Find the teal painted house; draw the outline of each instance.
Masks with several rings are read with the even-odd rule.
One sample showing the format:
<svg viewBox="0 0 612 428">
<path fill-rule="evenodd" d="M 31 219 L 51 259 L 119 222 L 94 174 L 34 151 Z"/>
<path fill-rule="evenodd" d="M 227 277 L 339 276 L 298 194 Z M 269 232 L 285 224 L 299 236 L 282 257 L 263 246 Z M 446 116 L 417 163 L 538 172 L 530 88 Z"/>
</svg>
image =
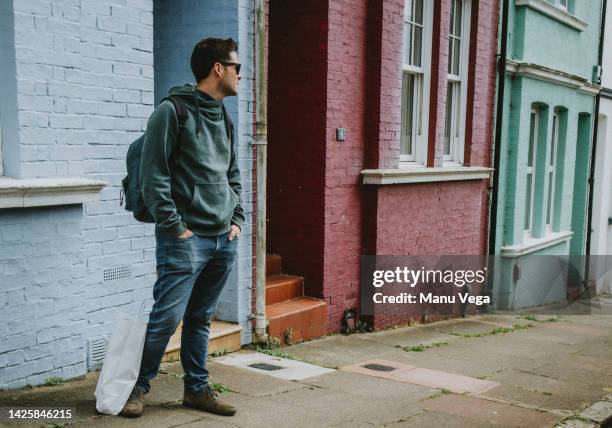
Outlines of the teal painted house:
<svg viewBox="0 0 612 428">
<path fill-rule="evenodd" d="M 497 257 L 493 290 L 495 306 L 502 309 L 513 309 L 561 301 L 567 298 L 566 280 L 582 272 L 581 257 L 571 257 L 585 254 L 588 199 L 588 179 L 596 95 L 600 87 L 596 84 L 602 1 L 595 0 L 508 0 L 507 31 L 500 30 L 500 43 L 503 62 L 505 52 L 505 74 L 499 81 L 498 92 L 503 86 L 502 110 L 498 109 L 498 144 L 499 155 L 497 196 L 494 200 L 495 220 L 492 226 L 494 253 Z M 574 262 L 573 268 L 567 266 L 568 259 Z"/>
</svg>

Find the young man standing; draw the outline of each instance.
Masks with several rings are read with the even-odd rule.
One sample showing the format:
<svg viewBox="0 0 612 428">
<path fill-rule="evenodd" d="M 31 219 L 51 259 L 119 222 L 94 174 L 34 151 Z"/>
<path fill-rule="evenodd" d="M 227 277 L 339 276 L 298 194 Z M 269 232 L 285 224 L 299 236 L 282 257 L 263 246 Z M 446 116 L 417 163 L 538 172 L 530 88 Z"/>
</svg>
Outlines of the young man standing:
<svg viewBox="0 0 612 428">
<path fill-rule="evenodd" d="M 241 187 L 233 130 L 222 103 L 224 97 L 237 95 L 240 69 L 237 57 L 237 43 L 231 39 L 206 38 L 197 43 L 191 57 L 191 66 L 197 85 L 186 85 L 172 88 L 169 93 L 180 98 L 187 112 L 187 119 L 177 148 L 178 120 L 173 103 L 166 99 L 155 109 L 148 122 L 142 154 L 140 181 L 144 202 L 155 220 L 157 271 L 158 277 L 153 289 L 154 303 L 149 320 L 138 381 L 121 414 L 130 417 L 139 417 L 143 412 L 145 395 L 150 389 L 149 381 L 156 376 L 169 339 L 183 319 L 180 356 L 184 372 L 184 390 L 183 405 L 221 415 L 234 415 L 234 407 L 221 401 L 208 383 L 209 375 L 206 366 L 210 324 L 221 293 L 237 256 L 237 240 L 244 217 L 240 201 Z"/>
</svg>

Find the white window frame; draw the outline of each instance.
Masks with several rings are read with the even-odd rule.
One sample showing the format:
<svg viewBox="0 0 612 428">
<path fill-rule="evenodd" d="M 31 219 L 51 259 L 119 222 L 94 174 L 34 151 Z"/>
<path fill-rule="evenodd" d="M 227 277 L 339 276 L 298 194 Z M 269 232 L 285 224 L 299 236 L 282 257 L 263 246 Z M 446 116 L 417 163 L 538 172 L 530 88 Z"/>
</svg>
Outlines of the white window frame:
<svg viewBox="0 0 612 428">
<path fill-rule="evenodd" d="M 560 115 L 558 111 L 555 111 L 553 115 L 552 134 L 549 155 L 546 169 L 547 179 L 549 180 L 548 185 L 546 208 L 546 232 L 552 232 L 553 230 L 555 195 L 556 165 L 557 152 L 559 145 L 559 129 Z"/>
<path fill-rule="evenodd" d="M 536 108 L 532 108 L 530 113 L 529 130 L 527 152 L 527 161 L 525 165 L 525 201 L 530 203 L 524 207 L 523 218 L 523 228 L 525 237 L 531 237 L 533 228 L 534 218 L 535 188 L 535 179 L 537 164 L 538 141 L 539 131 L 540 110 Z M 530 194 L 528 195 L 527 189 L 528 177 L 531 176 Z M 532 153 L 531 164 L 529 166 L 529 154 L 530 148 Z M 531 124 L 533 120 L 533 134 L 531 130 Z"/>
<path fill-rule="evenodd" d="M 555 5 L 559 8 L 565 11 L 568 11 L 568 5 L 569 1 L 567 0 L 555 0 Z"/>
<path fill-rule="evenodd" d="M 450 106 L 447 104 L 446 112 L 450 114 L 450 150 L 446 154 L 446 147 L 443 148 L 444 158 L 443 156 L 444 165 L 455 166 L 463 165 L 464 161 L 465 132 L 467 94 L 467 80 L 469 59 L 470 41 L 471 0 L 452 0 L 451 7 L 453 7 L 454 2 L 458 1 L 462 3 L 462 13 L 459 67 L 459 74 L 447 73 L 447 82 L 448 86 L 446 98 L 448 104 L 449 89 L 451 92 L 453 101 Z M 449 48 L 449 66 L 452 60 Z M 444 139 L 446 139 L 446 117 Z M 451 36 L 449 32 L 449 47 Z"/>
<path fill-rule="evenodd" d="M 423 29 L 421 39 L 421 66 L 419 67 L 404 62 L 404 54 L 406 47 L 402 45 L 402 84 L 401 107 L 400 154 L 400 167 L 420 166 L 426 163 L 427 157 L 429 106 L 430 80 L 432 41 L 433 12 L 434 0 L 423 0 Z M 406 125 L 407 103 L 407 93 L 403 86 L 404 76 L 408 74 L 414 76 L 414 92 L 412 108 L 412 121 L 413 125 L 412 134 L 412 153 L 401 153 L 405 138 L 404 130 Z M 404 12 L 404 32 L 408 22 Z M 403 11 L 407 10 L 406 3 L 413 0 L 405 0 Z"/>
</svg>

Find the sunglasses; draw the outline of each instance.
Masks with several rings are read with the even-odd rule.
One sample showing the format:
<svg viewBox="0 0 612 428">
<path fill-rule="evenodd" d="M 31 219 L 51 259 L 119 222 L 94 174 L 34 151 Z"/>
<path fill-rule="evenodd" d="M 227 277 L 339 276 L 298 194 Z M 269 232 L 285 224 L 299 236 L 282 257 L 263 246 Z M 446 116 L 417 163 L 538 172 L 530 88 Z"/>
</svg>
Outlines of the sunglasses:
<svg viewBox="0 0 612 428">
<path fill-rule="evenodd" d="M 221 64 L 225 66 L 235 66 L 236 72 L 236 74 L 239 74 L 241 69 L 241 63 L 231 62 L 217 61 Z"/>
</svg>

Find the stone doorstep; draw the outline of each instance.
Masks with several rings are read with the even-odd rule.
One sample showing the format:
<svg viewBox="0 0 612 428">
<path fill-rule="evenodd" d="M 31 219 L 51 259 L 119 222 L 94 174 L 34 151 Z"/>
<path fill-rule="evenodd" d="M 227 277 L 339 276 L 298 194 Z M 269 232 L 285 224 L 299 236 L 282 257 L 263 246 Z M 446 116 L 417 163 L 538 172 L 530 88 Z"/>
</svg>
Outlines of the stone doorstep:
<svg viewBox="0 0 612 428">
<path fill-rule="evenodd" d="M 273 356 L 257 352 L 251 352 L 243 351 L 234 354 L 222 356 L 214 359 L 215 362 L 225 365 L 238 367 L 260 374 L 264 374 L 281 379 L 295 381 L 301 380 L 334 372 L 336 370 L 319 366 L 301 361 L 278 357 Z"/>
<path fill-rule="evenodd" d="M 374 359 L 343 367 L 340 370 L 346 371 L 408 383 L 435 388 L 446 389 L 458 394 L 467 393 L 480 394 L 498 386 L 498 383 L 436 370 L 427 369 L 399 363 L 393 361 Z M 375 365 L 391 367 L 394 370 L 386 371 L 381 371 L 364 367 L 364 365 Z"/>
<path fill-rule="evenodd" d="M 234 352 L 241 349 L 241 336 L 242 326 L 237 324 L 220 321 L 212 321 L 209 339 L 208 354 L 210 355 L 216 352 Z M 166 362 L 180 359 L 181 336 L 182 328 L 182 321 L 172 337 L 171 337 L 161 362 Z"/>
<path fill-rule="evenodd" d="M 607 419 L 612 417 L 612 401 L 607 401 L 608 395 L 607 397 L 603 397 L 605 401 L 600 401 L 595 403 L 578 414 L 581 417 L 586 418 L 590 420 L 599 424 L 603 423 Z"/>
</svg>

